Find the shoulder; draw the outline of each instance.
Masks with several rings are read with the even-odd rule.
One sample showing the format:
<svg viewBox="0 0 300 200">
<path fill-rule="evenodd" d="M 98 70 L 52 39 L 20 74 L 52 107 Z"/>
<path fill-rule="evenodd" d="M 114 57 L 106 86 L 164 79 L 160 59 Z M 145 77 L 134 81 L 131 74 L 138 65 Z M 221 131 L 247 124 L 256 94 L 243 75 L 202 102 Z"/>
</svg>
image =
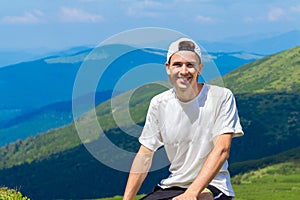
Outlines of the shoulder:
<svg viewBox="0 0 300 200">
<path fill-rule="evenodd" d="M 173 89 L 170 89 L 166 91 L 159 94 L 155 96 L 151 99 L 149 107 L 148 112 L 154 114 L 152 113 L 156 113 L 156 114 L 167 107 L 169 101 L 173 99 L 174 99 L 174 93 Z"/>
<path fill-rule="evenodd" d="M 151 99 L 151 104 L 160 104 L 164 102 L 167 102 L 175 98 L 175 93 L 173 88 L 171 89 L 170 89 L 159 94 L 155 96 Z"/>
<path fill-rule="evenodd" d="M 230 89 L 227 88 L 214 85 L 212 85 L 206 84 L 207 89 L 207 93 L 212 96 L 215 97 L 226 97 L 233 96 L 233 94 Z"/>
</svg>

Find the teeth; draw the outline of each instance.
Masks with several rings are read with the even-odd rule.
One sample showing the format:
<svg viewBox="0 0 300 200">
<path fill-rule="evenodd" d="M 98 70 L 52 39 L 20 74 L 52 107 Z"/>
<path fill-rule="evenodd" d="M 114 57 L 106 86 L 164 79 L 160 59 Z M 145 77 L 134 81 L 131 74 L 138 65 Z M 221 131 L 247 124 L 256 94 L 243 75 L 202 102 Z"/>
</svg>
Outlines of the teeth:
<svg viewBox="0 0 300 200">
<path fill-rule="evenodd" d="M 189 79 L 189 77 L 179 77 L 179 79 L 185 80 L 185 81 Z"/>
</svg>

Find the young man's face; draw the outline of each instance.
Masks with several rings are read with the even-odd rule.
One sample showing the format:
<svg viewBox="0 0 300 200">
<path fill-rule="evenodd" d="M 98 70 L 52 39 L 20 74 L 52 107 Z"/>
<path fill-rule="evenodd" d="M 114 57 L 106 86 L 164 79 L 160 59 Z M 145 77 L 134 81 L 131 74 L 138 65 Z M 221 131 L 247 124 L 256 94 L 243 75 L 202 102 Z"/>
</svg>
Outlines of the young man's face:
<svg viewBox="0 0 300 200">
<path fill-rule="evenodd" d="M 195 89 L 196 88 L 197 88 L 198 81 L 198 77 L 201 72 L 202 68 L 202 64 L 200 64 L 200 60 L 199 58 L 194 52 L 190 51 L 180 51 L 174 54 L 173 54 L 171 58 L 169 63 L 166 63 L 166 69 L 169 76 L 169 80 L 173 86 L 177 89 L 187 89 L 191 87 Z"/>
</svg>

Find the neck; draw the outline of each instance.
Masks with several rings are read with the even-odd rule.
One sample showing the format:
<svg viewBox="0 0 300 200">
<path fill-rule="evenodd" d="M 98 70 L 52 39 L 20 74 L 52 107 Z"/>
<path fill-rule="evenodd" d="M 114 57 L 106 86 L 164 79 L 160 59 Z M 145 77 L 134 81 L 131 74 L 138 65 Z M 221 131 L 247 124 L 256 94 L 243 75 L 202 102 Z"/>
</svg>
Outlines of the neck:
<svg viewBox="0 0 300 200">
<path fill-rule="evenodd" d="M 202 82 L 201 84 L 198 84 L 194 87 L 190 87 L 186 89 L 175 88 L 176 92 L 176 95 L 179 100 L 183 102 L 187 102 L 190 101 L 196 97 L 197 97 L 201 90 L 203 86 Z"/>
</svg>

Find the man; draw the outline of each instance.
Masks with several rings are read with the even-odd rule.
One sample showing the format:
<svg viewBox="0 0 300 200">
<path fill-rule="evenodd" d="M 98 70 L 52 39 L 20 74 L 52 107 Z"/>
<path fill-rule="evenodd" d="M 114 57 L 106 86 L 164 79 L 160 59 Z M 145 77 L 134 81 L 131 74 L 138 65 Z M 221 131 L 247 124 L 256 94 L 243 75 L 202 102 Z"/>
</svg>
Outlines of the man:
<svg viewBox="0 0 300 200">
<path fill-rule="evenodd" d="M 203 67 L 200 48 L 193 40 L 186 38 L 181 38 L 170 45 L 167 56 L 166 69 L 170 83 L 172 84 L 173 88 L 154 97 L 151 101 L 147 115 L 145 126 L 139 139 L 141 146 L 133 162 L 126 187 L 124 196 L 124 200 L 132 200 L 140 188 L 144 180 L 151 165 L 154 152 L 163 145 L 171 164 L 169 170 L 171 175 L 160 182 L 153 192 L 144 197 L 145 200 L 171 199 L 176 200 L 190 200 L 233 199 L 234 193 L 230 181 L 230 176 L 228 170 L 228 160 L 232 137 L 243 135 L 233 94 L 228 89 L 197 82 Z"/>
</svg>

